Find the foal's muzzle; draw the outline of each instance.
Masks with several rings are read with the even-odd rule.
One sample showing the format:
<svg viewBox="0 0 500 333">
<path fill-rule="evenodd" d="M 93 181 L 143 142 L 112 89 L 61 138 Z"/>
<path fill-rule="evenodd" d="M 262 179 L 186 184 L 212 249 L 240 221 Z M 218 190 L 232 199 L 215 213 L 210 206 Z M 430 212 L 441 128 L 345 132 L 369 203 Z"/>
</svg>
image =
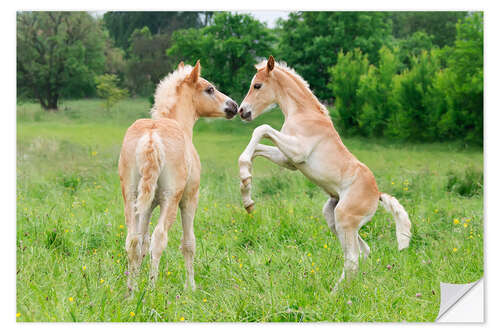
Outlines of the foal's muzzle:
<svg viewBox="0 0 500 333">
<path fill-rule="evenodd" d="M 243 107 L 240 107 L 239 112 L 241 118 L 246 121 L 251 121 L 252 119 L 252 117 L 251 110 L 247 110 L 249 109 L 245 106 L 241 106 Z"/>
<path fill-rule="evenodd" d="M 238 107 L 238 106 L 233 100 L 229 100 L 225 102 L 225 106 L 224 111 L 226 114 L 226 118 L 229 119 L 233 118 L 237 113 Z"/>
</svg>

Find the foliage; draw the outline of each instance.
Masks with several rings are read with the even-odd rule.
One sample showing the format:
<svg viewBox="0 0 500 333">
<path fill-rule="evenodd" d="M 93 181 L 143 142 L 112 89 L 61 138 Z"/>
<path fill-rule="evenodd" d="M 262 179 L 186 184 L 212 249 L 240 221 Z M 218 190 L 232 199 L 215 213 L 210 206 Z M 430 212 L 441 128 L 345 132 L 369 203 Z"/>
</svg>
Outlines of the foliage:
<svg viewBox="0 0 500 333">
<path fill-rule="evenodd" d="M 317 96 L 322 100 L 332 101 L 332 96 L 327 84 L 329 79 L 328 68 L 336 64 L 339 53 L 352 51 L 357 48 L 367 55 L 369 61 L 375 65 L 378 61 L 378 50 L 391 39 L 391 26 L 386 13 L 382 12 L 299 12 L 290 14 L 287 20 L 282 20 L 280 24 L 279 59 L 285 61 L 306 79 Z"/>
<path fill-rule="evenodd" d="M 453 49 L 448 50 L 448 67 L 442 75 L 440 83 L 442 94 L 446 96 L 446 110 L 439 125 L 444 137 L 448 139 L 453 138 L 463 138 L 465 142 L 476 144 L 482 144 L 483 140 L 483 63 L 484 59 L 483 52 L 483 13 L 475 13 L 457 25 L 457 38 Z"/>
<path fill-rule="evenodd" d="M 422 11 L 406 12 L 400 11 L 398 12 L 391 12 L 390 17 L 393 23 L 393 35 L 399 39 L 406 39 L 418 32 L 422 32 L 428 35 L 431 39 L 433 44 L 439 47 L 442 47 L 446 45 L 453 45 L 456 35 L 456 30 L 455 26 L 458 21 L 465 18 L 468 12 L 450 11 L 436 11 L 428 12 Z"/>
<path fill-rule="evenodd" d="M 214 15 L 213 24 L 200 29 L 177 30 L 172 37 L 172 47 L 168 49 L 167 54 L 178 62 L 181 60 L 187 63 L 195 64 L 196 60 L 201 59 L 202 75 L 209 80 L 215 83 L 222 92 L 231 95 L 234 100 L 242 99 L 246 92 L 251 78 L 255 73 L 254 65 L 259 58 L 268 57 L 272 52 L 272 44 L 275 40 L 273 36 L 263 24 L 249 15 L 226 12 L 221 12 Z"/>
<path fill-rule="evenodd" d="M 130 58 L 127 64 L 126 75 L 126 84 L 130 89 L 132 93 L 144 96 L 151 95 L 159 81 L 173 69 L 174 65 L 173 59 L 166 55 L 165 50 L 169 48 L 171 44 L 169 35 L 165 34 L 158 34 L 152 35 L 148 27 L 144 27 L 140 30 L 135 30 L 130 38 L 131 43 L 128 52 Z"/>
<path fill-rule="evenodd" d="M 93 76 L 103 71 L 106 59 L 103 52 L 105 41 L 105 36 L 96 21 L 87 13 L 83 12 L 17 12 L 17 87 L 20 95 L 36 98 L 44 109 L 57 109 L 60 97 L 67 96 L 79 97 L 91 95 L 94 91 Z"/>
<path fill-rule="evenodd" d="M 130 38 L 135 30 L 146 27 L 154 34 L 166 34 L 170 36 L 172 32 L 178 29 L 193 28 L 199 28 L 208 24 L 213 12 L 206 12 L 186 11 L 182 12 L 166 11 L 159 12 L 151 11 L 136 12 L 132 11 L 110 11 L 105 13 L 103 18 L 106 26 L 118 46 L 125 50 L 129 49 L 131 42 Z"/>
<path fill-rule="evenodd" d="M 121 89 L 117 87 L 118 79 L 116 75 L 110 74 L 106 74 L 95 77 L 97 89 L 97 93 L 99 97 L 105 99 L 104 105 L 108 113 L 112 107 L 118 102 L 123 99 L 127 97 L 128 93 L 127 89 Z"/>
<path fill-rule="evenodd" d="M 430 44 L 429 37 L 424 33 L 418 32 L 408 39 L 397 44 L 404 49 L 384 47 L 380 48 L 378 64 L 368 65 L 367 57 L 359 51 L 340 53 L 336 65 L 330 68 L 331 82 L 329 86 L 336 98 L 336 109 L 340 117 L 339 126 L 350 134 L 360 134 L 368 136 L 386 136 L 411 141 L 459 140 L 467 144 L 482 144 L 483 120 L 483 19 L 481 13 L 475 13 L 468 17 L 457 25 L 457 37 L 454 47 L 436 48 Z"/>
<path fill-rule="evenodd" d="M 429 53 L 424 50 L 419 57 L 413 57 L 411 68 L 404 70 L 402 74 L 394 77 L 394 98 L 396 103 L 396 107 L 390 118 L 389 127 L 388 131 L 390 135 L 406 140 L 419 141 L 430 141 L 438 135 L 437 130 L 437 124 L 440 115 L 435 112 L 436 111 L 432 94 L 434 90 L 433 84 L 435 76 L 439 69 L 439 63 L 438 52 L 432 51 Z"/>
<path fill-rule="evenodd" d="M 436 46 L 432 42 L 432 37 L 426 33 L 422 31 L 418 31 L 413 34 L 407 38 L 399 40 L 396 44 L 398 47 L 398 56 L 401 63 L 405 68 L 409 68 L 411 64 L 411 58 L 420 55 L 424 50 L 429 51 Z"/>
<path fill-rule="evenodd" d="M 345 53 L 341 50 L 338 54 L 337 64 L 329 69 L 331 77 L 331 82 L 329 86 L 335 98 L 335 106 L 340 116 L 340 126 L 349 134 L 354 134 L 359 132 L 359 125 L 358 121 L 360 112 L 363 106 L 360 99 L 356 97 L 359 88 L 361 76 L 367 74 L 369 67 L 369 63 L 367 55 L 363 55 L 360 49 L 356 49 Z"/>
<path fill-rule="evenodd" d="M 388 124 L 388 120 L 396 107 L 396 102 L 393 95 L 394 85 L 394 78 L 400 65 L 399 60 L 397 56 L 398 50 L 394 53 L 388 48 L 384 46 L 379 50 L 379 66 L 370 65 L 368 72 L 360 77 L 359 87 L 356 91 L 356 98 L 361 106 L 360 113 L 358 117 L 359 128 L 361 133 L 367 136 L 374 137 L 384 136 Z"/>
</svg>

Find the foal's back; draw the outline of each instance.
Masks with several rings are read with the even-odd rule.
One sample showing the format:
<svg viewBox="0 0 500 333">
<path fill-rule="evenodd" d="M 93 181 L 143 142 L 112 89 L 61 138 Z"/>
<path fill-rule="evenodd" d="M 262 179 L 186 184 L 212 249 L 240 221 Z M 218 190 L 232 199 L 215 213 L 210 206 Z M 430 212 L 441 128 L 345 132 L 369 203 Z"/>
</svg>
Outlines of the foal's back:
<svg viewBox="0 0 500 333">
<path fill-rule="evenodd" d="M 123 195 L 128 197 L 130 192 L 138 192 L 139 181 L 141 176 L 143 176 L 149 172 L 148 168 L 154 167 L 162 174 L 166 174 L 167 169 L 171 175 L 175 174 L 176 181 L 167 179 L 171 177 L 159 177 L 156 185 L 168 186 L 172 191 L 181 190 L 184 186 L 187 175 L 186 140 L 183 132 L 176 121 L 165 118 L 160 119 L 139 119 L 127 129 L 123 143 L 119 163 L 119 170 Z"/>
</svg>

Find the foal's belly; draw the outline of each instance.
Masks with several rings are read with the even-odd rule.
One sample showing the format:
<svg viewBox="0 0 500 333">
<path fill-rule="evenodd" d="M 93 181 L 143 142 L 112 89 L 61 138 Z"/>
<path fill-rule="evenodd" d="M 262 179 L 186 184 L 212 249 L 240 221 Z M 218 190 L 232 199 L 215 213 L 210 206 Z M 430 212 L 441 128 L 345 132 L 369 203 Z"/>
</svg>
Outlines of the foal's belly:
<svg viewBox="0 0 500 333">
<path fill-rule="evenodd" d="M 306 177 L 325 191 L 329 195 L 335 197 L 339 197 L 344 187 L 345 179 L 343 182 L 341 175 L 341 170 L 337 166 L 333 165 L 326 165 L 312 161 L 308 161 L 296 165 L 297 169 L 301 171 L 305 177 Z"/>
</svg>

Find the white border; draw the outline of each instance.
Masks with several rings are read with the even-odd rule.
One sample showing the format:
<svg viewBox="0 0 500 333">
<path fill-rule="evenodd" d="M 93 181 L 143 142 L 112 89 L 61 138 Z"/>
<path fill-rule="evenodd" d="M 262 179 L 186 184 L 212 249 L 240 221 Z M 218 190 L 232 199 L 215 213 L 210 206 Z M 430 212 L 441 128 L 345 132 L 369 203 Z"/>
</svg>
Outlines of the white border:
<svg viewBox="0 0 500 333">
<path fill-rule="evenodd" d="M 402 329 L 410 331 L 425 329 L 434 330 L 450 329 L 456 332 L 490 328 L 499 324 L 498 315 L 500 288 L 498 257 L 500 243 L 493 240 L 500 231 L 499 215 L 497 210 L 500 194 L 498 145 L 500 141 L 498 128 L 500 107 L 497 97 L 500 88 L 499 73 L 498 31 L 500 33 L 500 16 L 497 7 L 493 1 L 466 1 L 462 0 L 446 1 L 425 0 L 404 2 L 395 0 L 385 1 L 360 1 L 354 0 L 328 3 L 320 0 L 298 1 L 294 0 L 282 1 L 254 0 L 238 3 L 228 0 L 194 1 L 185 0 L 173 6 L 166 1 L 152 1 L 128 2 L 113 0 L 107 2 L 88 0 L 83 3 L 79 2 L 57 1 L 20 1 L 4 3 L 0 12 L 3 36 L 2 64 L 2 125 L 1 136 L 3 144 L 2 150 L 4 158 L 2 165 L 3 184 L 1 193 L 3 237 L 2 246 L 2 299 L 0 311 L 2 326 L 8 331 L 65 331 L 69 329 L 76 331 L 86 331 L 93 326 L 109 330 L 119 330 L 123 332 L 135 331 L 138 327 L 150 330 L 171 330 L 182 331 L 196 329 L 224 331 L 244 331 L 284 329 L 294 331 L 310 328 L 327 331 L 342 329 L 354 331 L 367 329 L 386 332 L 398 332 Z M 253 10 L 462 10 L 485 10 L 485 16 L 485 197 L 485 271 L 487 276 L 485 280 L 486 304 L 485 325 L 474 325 L 446 324 L 405 324 L 403 328 L 398 324 L 321 324 L 294 324 L 177 324 L 173 325 L 137 324 L 133 325 L 117 324 L 15 324 L 15 147 L 15 10 L 35 10 L 226 10 L 248 11 Z"/>
</svg>

